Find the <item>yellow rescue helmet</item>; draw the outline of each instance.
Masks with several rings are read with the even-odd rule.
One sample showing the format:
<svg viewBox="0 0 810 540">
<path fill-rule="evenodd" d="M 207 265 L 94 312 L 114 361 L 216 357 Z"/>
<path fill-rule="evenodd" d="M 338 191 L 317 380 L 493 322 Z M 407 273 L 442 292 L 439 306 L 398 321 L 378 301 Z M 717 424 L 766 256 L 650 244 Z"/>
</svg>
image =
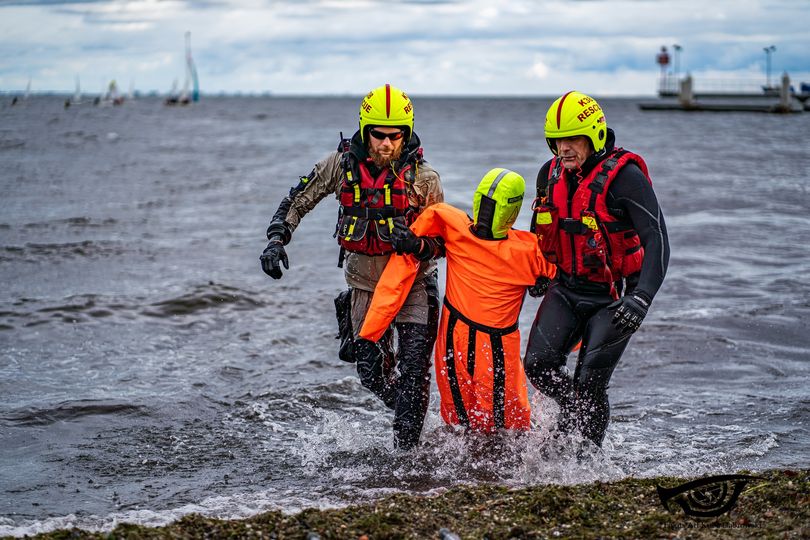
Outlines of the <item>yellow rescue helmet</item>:
<svg viewBox="0 0 810 540">
<path fill-rule="evenodd" d="M 414 118 L 413 107 L 411 101 L 405 92 L 389 84 L 386 84 L 370 91 L 362 100 L 359 113 L 359 123 L 361 138 L 365 143 L 368 128 L 374 126 L 402 127 L 406 132 L 406 141 L 410 138 L 413 131 Z"/>
<path fill-rule="evenodd" d="M 506 238 L 509 229 L 514 225 L 520 211 L 525 191 L 525 181 L 521 175 L 513 171 L 503 168 L 494 168 L 485 175 L 477 187 L 473 199 L 473 218 L 476 228 L 488 237 L 490 232 L 492 238 Z"/>
<path fill-rule="evenodd" d="M 557 156 L 557 148 L 555 139 L 580 135 L 586 136 L 590 139 L 595 152 L 600 152 L 605 146 L 607 134 L 607 124 L 605 116 L 596 100 L 580 92 L 570 91 L 554 101 L 547 112 L 545 122 L 545 135 L 547 143 L 553 154 Z"/>
</svg>

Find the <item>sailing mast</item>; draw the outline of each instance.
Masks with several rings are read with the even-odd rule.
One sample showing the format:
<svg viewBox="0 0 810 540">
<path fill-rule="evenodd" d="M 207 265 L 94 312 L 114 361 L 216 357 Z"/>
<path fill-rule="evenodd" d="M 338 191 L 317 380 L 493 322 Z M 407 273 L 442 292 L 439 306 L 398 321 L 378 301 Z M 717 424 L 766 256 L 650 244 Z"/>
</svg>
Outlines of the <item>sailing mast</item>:
<svg viewBox="0 0 810 540">
<path fill-rule="evenodd" d="M 197 102 L 199 99 L 199 87 L 196 68 L 191 55 L 190 37 L 190 33 L 188 30 L 185 34 L 186 72 L 183 87 L 181 92 L 178 96 L 176 93 L 177 80 L 175 80 L 170 94 L 164 103 L 167 105 L 186 105 L 192 102 Z M 193 84 L 193 90 L 189 93 L 191 84 Z"/>
<path fill-rule="evenodd" d="M 191 101 L 195 102 L 199 101 L 199 86 L 196 68 L 191 54 L 190 37 L 190 31 L 185 32 L 186 60 L 186 84 L 184 87 L 184 93 L 187 95 L 189 81 L 193 82 L 193 88 L 191 96 Z"/>
<path fill-rule="evenodd" d="M 76 75 L 75 78 L 75 91 L 72 102 L 74 104 L 80 104 L 81 102 L 81 98 L 80 79 L 78 75 Z"/>
</svg>

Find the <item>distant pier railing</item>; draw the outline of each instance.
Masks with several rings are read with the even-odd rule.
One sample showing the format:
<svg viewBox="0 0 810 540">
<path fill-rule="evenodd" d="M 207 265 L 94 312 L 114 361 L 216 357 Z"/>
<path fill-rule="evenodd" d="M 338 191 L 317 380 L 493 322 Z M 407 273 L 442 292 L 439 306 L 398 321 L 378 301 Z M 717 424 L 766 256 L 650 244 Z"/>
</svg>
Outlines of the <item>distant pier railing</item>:
<svg viewBox="0 0 810 540">
<path fill-rule="evenodd" d="M 806 91 L 806 84 L 800 85 L 801 91 L 797 93 L 791 84 L 789 76 L 785 72 L 781 77 L 778 85 L 763 85 L 760 81 L 749 79 L 702 79 L 695 81 L 689 73 L 684 78 L 670 77 L 662 77 L 659 83 L 659 91 L 660 101 L 639 103 L 641 110 L 717 111 L 722 112 L 740 111 L 745 112 L 762 112 L 785 113 L 801 112 L 805 108 L 810 109 L 810 92 Z"/>
<path fill-rule="evenodd" d="M 771 97 L 779 95 L 780 85 L 767 86 L 762 79 L 722 78 L 702 78 L 693 80 L 692 85 L 692 92 L 696 97 L 705 96 L 730 96 Z M 670 97 L 679 96 L 684 78 L 671 75 L 664 75 L 659 81 L 658 94 L 663 97 Z"/>
</svg>

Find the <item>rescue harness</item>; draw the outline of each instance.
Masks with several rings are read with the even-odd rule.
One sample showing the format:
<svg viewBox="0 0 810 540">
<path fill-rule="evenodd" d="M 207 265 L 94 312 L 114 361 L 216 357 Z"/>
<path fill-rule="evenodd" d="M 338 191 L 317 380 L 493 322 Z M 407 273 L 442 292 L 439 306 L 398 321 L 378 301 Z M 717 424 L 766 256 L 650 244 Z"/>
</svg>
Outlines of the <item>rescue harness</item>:
<svg viewBox="0 0 810 540">
<path fill-rule="evenodd" d="M 335 234 L 342 249 L 339 265 L 343 258 L 344 250 L 371 256 L 388 254 L 394 251 L 391 239 L 395 219 L 403 219 L 410 225 L 415 217 L 415 213 L 409 202 L 406 185 L 413 182 L 422 153 L 421 148 L 411 153 L 398 170 L 392 165 L 373 175 L 369 167 L 370 159 L 361 160 L 351 151 L 350 140 L 342 138 L 339 150 L 343 152 L 341 159 L 341 165 L 343 171 L 339 199 L 340 205 L 337 225 Z"/>
<path fill-rule="evenodd" d="M 607 204 L 607 191 L 620 170 L 629 162 L 636 163 L 650 182 L 647 166 L 642 157 L 620 148 L 609 153 L 600 167 L 596 167 L 580 181 L 574 193 L 569 195 L 568 172 L 563 169 L 562 160 L 557 157 L 553 159 L 549 170 L 547 195 L 544 200 L 536 199 L 534 205 L 533 231 L 537 234 L 541 251 L 549 261 L 558 265 L 560 272 L 587 282 L 609 284 L 611 295 L 618 298 L 614 284 L 624 278 L 640 271 L 644 253 L 638 234 L 628 221 L 618 218 L 609 212 Z"/>
<path fill-rule="evenodd" d="M 470 376 L 474 377 L 476 348 L 476 334 L 480 332 L 488 335 L 492 347 L 493 387 L 492 404 L 493 420 L 496 428 L 503 428 L 505 424 L 505 358 L 502 337 L 517 331 L 519 327 L 518 321 L 508 327 L 502 328 L 497 328 L 478 323 L 466 317 L 456 308 L 449 301 L 445 295 L 443 302 L 449 314 L 446 335 L 446 358 L 447 376 L 451 391 L 454 407 L 460 424 L 466 426 L 470 425 L 460 388 L 457 372 L 457 365 L 453 342 L 454 330 L 457 322 L 461 321 L 468 326 L 469 330 L 466 365 L 461 367 L 466 369 Z"/>
</svg>

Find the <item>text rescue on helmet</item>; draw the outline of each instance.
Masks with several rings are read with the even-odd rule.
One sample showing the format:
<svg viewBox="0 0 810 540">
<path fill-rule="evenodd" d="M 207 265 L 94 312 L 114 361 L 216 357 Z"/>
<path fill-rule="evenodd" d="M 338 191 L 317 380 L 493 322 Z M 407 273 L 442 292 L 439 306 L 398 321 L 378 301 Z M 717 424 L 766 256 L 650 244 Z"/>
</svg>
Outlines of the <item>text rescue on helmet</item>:
<svg viewBox="0 0 810 540">
<path fill-rule="evenodd" d="M 585 95 L 584 97 L 577 102 L 580 107 L 584 107 L 590 103 L 594 103 L 583 110 L 576 118 L 582 123 L 587 118 L 593 114 L 602 110 L 600 106 L 596 103 L 594 99 Z M 563 105 L 566 99 L 574 91 L 570 91 L 561 98 L 559 102 L 556 114 L 557 128 L 560 129 L 561 125 L 561 118 Z"/>
</svg>

